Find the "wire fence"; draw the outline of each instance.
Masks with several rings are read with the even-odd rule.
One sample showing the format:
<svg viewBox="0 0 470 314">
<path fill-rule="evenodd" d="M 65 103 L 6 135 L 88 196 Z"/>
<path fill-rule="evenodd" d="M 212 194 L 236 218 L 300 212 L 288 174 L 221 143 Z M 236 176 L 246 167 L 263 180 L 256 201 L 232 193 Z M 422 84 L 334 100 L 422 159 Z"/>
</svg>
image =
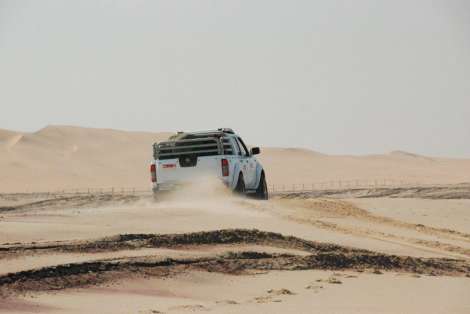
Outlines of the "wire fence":
<svg viewBox="0 0 470 314">
<path fill-rule="evenodd" d="M 365 180 L 361 180 L 334 180 L 318 182 L 308 183 L 275 184 L 269 184 L 268 189 L 271 193 L 282 193 L 305 192 L 313 191 L 336 190 L 362 189 L 383 188 L 395 188 L 416 187 L 439 186 L 444 184 L 430 183 L 425 183 L 417 181 L 390 179 L 373 179 Z"/>
<path fill-rule="evenodd" d="M 272 194 L 296 193 L 331 190 L 369 189 L 380 188 L 399 188 L 447 186 L 450 184 L 425 183 L 417 181 L 390 179 L 376 179 L 362 180 L 335 180 L 307 183 L 295 183 L 273 184 L 268 184 L 268 191 Z M 102 194 L 121 195 L 150 195 L 152 191 L 151 187 L 107 187 L 95 188 L 81 188 L 67 189 L 39 192 L 5 193 L 0 193 L 0 195 L 25 195 L 41 197 L 55 197 L 77 195 L 98 195 Z"/>
<path fill-rule="evenodd" d="M 49 198 L 66 196 L 93 195 L 150 195 L 152 192 L 151 188 L 133 187 L 110 187 L 98 188 L 82 188 L 66 189 L 46 191 L 40 192 L 36 191 L 32 192 L 6 193 L 0 193 L 0 195 L 25 195 L 39 197 Z"/>
</svg>

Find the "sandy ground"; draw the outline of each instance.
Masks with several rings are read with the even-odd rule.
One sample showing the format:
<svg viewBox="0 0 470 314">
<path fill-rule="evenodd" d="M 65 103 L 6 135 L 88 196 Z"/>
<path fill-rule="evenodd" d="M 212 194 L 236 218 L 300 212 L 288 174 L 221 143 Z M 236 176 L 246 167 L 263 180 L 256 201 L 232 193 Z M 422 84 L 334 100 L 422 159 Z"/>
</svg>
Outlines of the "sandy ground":
<svg viewBox="0 0 470 314">
<path fill-rule="evenodd" d="M 366 199 L 351 199 L 350 201 L 360 207 L 366 209 L 370 212 L 378 215 L 411 222 L 417 224 L 423 224 L 439 228 L 446 228 L 456 230 L 461 232 L 470 233 L 470 216 L 468 212 L 470 205 L 470 200 L 466 199 L 441 200 L 381 198 L 378 199 L 372 198 Z"/>
<path fill-rule="evenodd" d="M 379 275 L 344 272 L 337 273 L 311 270 L 295 272 L 273 272 L 262 274 L 243 276 L 235 276 L 222 274 L 194 272 L 182 274 L 169 279 L 139 279 L 127 281 L 125 285 L 121 284 L 87 289 L 71 290 L 66 293 L 42 294 L 8 301 L 3 306 L 5 312 L 13 308 L 15 312 L 84 313 L 207 313 L 389 313 L 467 313 L 470 309 L 468 278 L 457 278 L 415 277 L 393 273 Z M 329 278 L 336 278 L 340 283 L 328 283 Z"/>
<path fill-rule="evenodd" d="M 470 235 L 465 221 L 469 219 L 470 204 L 466 199 L 452 200 L 435 200 L 411 198 L 356 198 L 350 199 L 298 197 L 276 197 L 267 202 L 236 198 L 231 196 L 195 195 L 191 191 L 155 201 L 147 197 L 119 196 L 85 196 L 67 197 L 34 203 L 29 200 L 4 200 L 0 207 L 0 292 L 0 313 L 181 313 L 202 312 L 225 313 L 466 313 L 470 312 Z"/>
</svg>

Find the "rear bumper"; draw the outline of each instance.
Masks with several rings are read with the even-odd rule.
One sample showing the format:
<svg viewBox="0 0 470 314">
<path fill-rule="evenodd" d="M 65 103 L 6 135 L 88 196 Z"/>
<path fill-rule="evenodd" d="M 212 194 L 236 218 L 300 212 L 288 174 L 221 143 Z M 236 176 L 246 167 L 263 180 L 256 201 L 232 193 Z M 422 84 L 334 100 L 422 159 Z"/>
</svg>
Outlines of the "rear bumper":
<svg viewBox="0 0 470 314">
<path fill-rule="evenodd" d="M 178 187 L 180 188 L 186 184 L 179 184 L 173 183 L 171 184 L 168 183 L 164 184 L 157 184 L 152 187 L 153 192 L 165 191 L 169 191 L 177 189 Z"/>
<path fill-rule="evenodd" d="M 186 186 L 194 185 L 199 183 L 196 181 L 191 181 L 189 182 L 175 182 L 161 183 L 157 183 L 153 185 L 152 190 L 154 193 L 166 191 L 171 191 L 183 188 Z M 220 178 L 218 178 L 228 189 L 230 186 L 230 184 L 227 179 L 218 177 Z"/>
</svg>

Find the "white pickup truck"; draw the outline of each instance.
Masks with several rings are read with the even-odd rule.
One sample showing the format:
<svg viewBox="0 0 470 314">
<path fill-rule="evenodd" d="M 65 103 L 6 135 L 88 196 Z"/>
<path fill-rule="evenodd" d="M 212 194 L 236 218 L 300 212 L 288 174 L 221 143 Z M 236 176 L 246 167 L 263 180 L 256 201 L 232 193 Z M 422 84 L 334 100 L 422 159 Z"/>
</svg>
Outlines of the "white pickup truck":
<svg viewBox="0 0 470 314">
<path fill-rule="evenodd" d="M 230 129 L 222 128 L 214 131 L 194 132 L 180 132 L 170 137 L 168 141 L 154 143 L 153 148 L 154 157 L 150 167 L 153 190 L 155 194 L 161 191 L 172 189 L 176 186 L 188 183 L 194 183 L 209 177 L 217 177 L 229 188 L 238 193 L 250 195 L 258 199 L 268 200 L 268 192 L 265 171 L 254 155 L 261 153 L 259 147 L 254 147 L 249 150 L 241 138 Z"/>
</svg>

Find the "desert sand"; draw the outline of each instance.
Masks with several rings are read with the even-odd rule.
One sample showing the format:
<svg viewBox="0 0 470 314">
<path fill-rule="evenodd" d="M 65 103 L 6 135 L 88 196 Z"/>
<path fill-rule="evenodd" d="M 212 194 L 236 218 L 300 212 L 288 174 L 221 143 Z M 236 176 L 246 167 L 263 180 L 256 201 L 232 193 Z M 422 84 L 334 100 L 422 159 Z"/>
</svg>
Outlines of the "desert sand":
<svg viewBox="0 0 470 314">
<path fill-rule="evenodd" d="M 387 178 L 425 183 L 426 186 L 352 188 L 273 194 L 269 202 L 236 197 L 215 183 L 208 182 L 163 196 L 157 200 L 145 193 L 23 194 L 7 194 L 11 192 L 40 191 L 111 186 L 148 188 L 147 168 L 151 143 L 169 135 L 66 127 L 49 127 L 32 134 L 23 134 L 7 131 L 0 132 L 0 313 L 337 313 L 470 313 L 470 184 L 470 160 L 422 157 L 401 152 L 370 156 L 332 156 L 301 149 L 263 148 L 260 158 L 267 168 L 269 181 L 277 184 L 317 182 L 332 180 L 370 180 Z"/>
<path fill-rule="evenodd" d="M 61 126 L 48 126 L 34 133 L 20 133 L 0 129 L 0 192 L 44 192 L 69 189 L 108 188 L 126 188 L 149 189 L 148 165 L 152 157 L 152 143 L 166 139 L 171 133 L 149 133 Z M 386 180 L 390 183 L 410 182 L 423 184 L 430 183 L 453 183 L 470 182 L 470 159 L 432 158 L 399 151 L 379 155 L 355 156 L 344 156 L 328 155 L 304 149 L 288 148 L 262 148 L 262 153 L 259 157 L 269 175 L 269 184 L 274 184 L 279 188 L 295 184 L 309 186 L 313 183 L 337 183 L 342 180 L 346 184 L 360 184 Z M 244 138 L 249 144 L 251 139 Z"/>
</svg>

